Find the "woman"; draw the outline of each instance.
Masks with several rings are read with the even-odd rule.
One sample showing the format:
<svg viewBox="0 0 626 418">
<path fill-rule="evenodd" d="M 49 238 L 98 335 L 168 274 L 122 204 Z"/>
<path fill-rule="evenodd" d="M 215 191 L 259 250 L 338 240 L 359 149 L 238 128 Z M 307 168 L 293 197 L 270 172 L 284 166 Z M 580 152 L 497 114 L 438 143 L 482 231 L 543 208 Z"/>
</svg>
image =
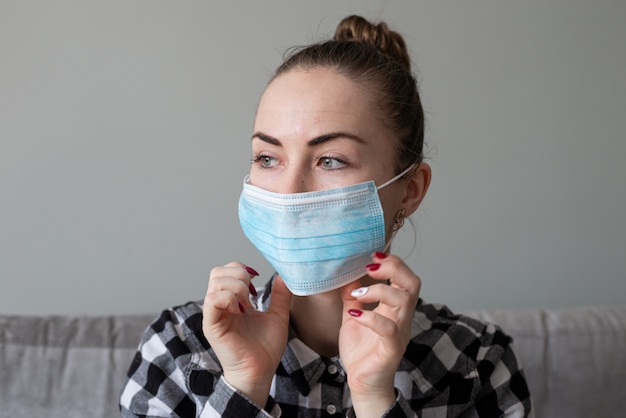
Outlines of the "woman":
<svg viewBox="0 0 626 418">
<path fill-rule="evenodd" d="M 148 329 L 128 373 L 128 379 L 120 400 L 123 416 L 271 416 L 304 417 L 342 415 L 362 417 L 401 416 L 518 416 L 532 416 L 527 384 L 511 346 L 511 340 L 496 327 L 450 313 L 445 307 L 426 304 L 419 297 L 421 281 L 402 260 L 388 252 L 392 235 L 419 206 L 429 187 L 431 172 L 422 155 L 424 128 L 423 111 L 403 38 L 383 23 L 375 25 L 355 15 L 340 22 L 333 40 L 296 50 L 278 69 L 261 98 L 252 134 L 253 163 L 244 184 L 239 206 L 241 225 L 249 239 L 278 271 L 259 295 L 251 282 L 259 273 L 238 261 L 212 269 L 204 303 L 191 303 L 165 311 Z"/>
</svg>

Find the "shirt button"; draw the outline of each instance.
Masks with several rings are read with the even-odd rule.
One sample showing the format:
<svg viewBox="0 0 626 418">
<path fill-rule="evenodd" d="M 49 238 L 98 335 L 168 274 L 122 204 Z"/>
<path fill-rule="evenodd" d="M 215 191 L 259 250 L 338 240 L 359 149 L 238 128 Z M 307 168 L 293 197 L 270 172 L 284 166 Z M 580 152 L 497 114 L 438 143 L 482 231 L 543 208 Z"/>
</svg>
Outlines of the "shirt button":
<svg viewBox="0 0 626 418">
<path fill-rule="evenodd" d="M 337 409 L 335 405 L 333 404 L 329 404 L 326 409 L 327 413 L 331 414 L 331 415 L 336 413 L 337 411 Z"/>
<path fill-rule="evenodd" d="M 337 373 L 338 369 L 334 364 L 330 364 L 327 369 L 330 374 L 333 375 Z"/>
</svg>

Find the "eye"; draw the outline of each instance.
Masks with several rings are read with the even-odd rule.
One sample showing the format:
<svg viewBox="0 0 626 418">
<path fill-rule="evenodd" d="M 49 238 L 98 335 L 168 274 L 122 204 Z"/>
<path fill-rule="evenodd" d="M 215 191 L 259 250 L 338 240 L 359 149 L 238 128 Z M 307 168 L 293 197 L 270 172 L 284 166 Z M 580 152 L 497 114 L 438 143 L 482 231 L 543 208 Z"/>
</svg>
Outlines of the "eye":
<svg viewBox="0 0 626 418">
<path fill-rule="evenodd" d="M 261 154 L 253 156 L 252 160 L 253 164 L 258 164 L 263 168 L 269 168 L 273 167 L 277 165 L 278 161 L 275 157 L 273 157 L 266 155 Z"/>
<path fill-rule="evenodd" d="M 323 157 L 319 158 L 319 165 L 320 165 L 325 169 L 331 170 L 336 169 L 338 169 L 343 167 L 347 164 L 342 160 L 337 158 L 326 156 L 328 157 Z"/>
</svg>

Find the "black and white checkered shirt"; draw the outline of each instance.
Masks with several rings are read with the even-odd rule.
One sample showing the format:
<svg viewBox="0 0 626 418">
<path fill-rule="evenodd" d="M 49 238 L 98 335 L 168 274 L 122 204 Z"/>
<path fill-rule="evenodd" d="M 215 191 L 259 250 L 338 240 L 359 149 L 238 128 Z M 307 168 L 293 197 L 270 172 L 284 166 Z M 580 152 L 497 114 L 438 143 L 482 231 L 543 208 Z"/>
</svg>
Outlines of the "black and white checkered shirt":
<svg viewBox="0 0 626 418">
<path fill-rule="evenodd" d="M 274 377 L 267 404 L 261 409 L 223 380 L 220 363 L 202 333 L 202 303 L 194 302 L 164 311 L 147 329 L 128 372 L 128 379 L 121 394 L 120 409 L 124 417 L 315 417 L 354 416 L 347 379 L 339 357 L 325 358 L 312 351 L 290 330 L 287 347 Z M 412 337 L 395 377 L 396 401 L 386 413 L 385 417 L 533 417 L 530 397 L 525 378 L 511 345 L 511 339 L 496 326 L 452 313 L 444 306 L 425 304 L 420 299 L 413 320 Z M 260 310 L 266 310 L 269 304 L 270 281 L 260 296 Z"/>
</svg>

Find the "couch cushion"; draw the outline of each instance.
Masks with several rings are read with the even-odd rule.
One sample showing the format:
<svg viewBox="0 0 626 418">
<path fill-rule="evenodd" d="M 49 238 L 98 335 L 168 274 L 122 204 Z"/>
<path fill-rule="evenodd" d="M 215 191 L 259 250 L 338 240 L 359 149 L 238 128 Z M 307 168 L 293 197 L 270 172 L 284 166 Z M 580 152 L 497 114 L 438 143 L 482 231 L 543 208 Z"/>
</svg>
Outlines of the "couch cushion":
<svg viewBox="0 0 626 418">
<path fill-rule="evenodd" d="M 2 416 L 13 417 L 119 417 L 118 399 L 127 369 L 142 335 L 153 316 L 103 317 L 38 317 L 0 316 L 0 407 Z"/>
<path fill-rule="evenodd" d="M 129 365 L 145 329 L 154 316 L 81 317 L 34 317 L 0 316 L 0 415 L 12 417 L 118 417 L 118 397 Z M 526 372 L 538 417 L 621 417 L 626 409 L 626 398 L 623 385 L 626 380 L 626 306 L 620 307 L 584 307 L 553 310 L 487 310 L 468 312 L 470 316 L 496 323 L 512 336 L 521 362 Z"/>
</svg>

